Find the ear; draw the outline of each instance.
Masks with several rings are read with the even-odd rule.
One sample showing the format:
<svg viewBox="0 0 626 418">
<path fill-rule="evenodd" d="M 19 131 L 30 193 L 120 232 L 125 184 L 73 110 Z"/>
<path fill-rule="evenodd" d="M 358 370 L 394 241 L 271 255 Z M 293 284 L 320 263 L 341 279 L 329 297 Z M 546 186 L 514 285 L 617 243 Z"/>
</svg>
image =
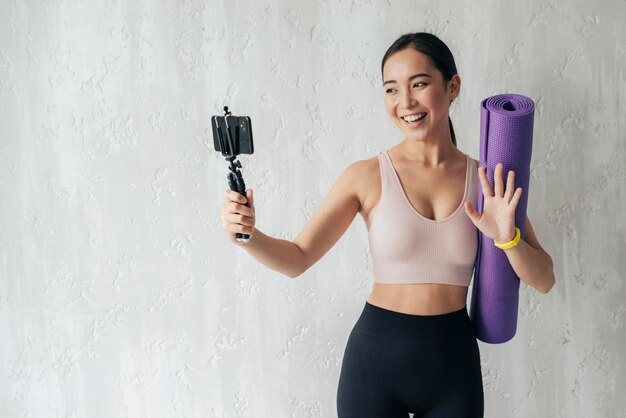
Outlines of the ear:
<svg viewBox="0 0 626 418">
<path fill-rule="evenodd" d="M 455 74 L 448 82 L 448 94 L 450 103 L 458 97 L 460 93 L 461 81 L 461 77 L 457 74 Z"/>
</svg>

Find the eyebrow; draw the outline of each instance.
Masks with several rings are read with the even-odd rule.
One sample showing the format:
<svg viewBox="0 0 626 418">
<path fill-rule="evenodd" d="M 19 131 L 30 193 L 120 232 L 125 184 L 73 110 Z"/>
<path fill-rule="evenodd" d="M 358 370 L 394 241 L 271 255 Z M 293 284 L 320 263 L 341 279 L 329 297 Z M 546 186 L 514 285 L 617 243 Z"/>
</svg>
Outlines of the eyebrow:
<svg viewBox="0 0 626 418">
<path fill-rule="evenodd" d="M 432 76 L 426 73 L 417 73 L 419 74 L 415 74 L 409 77 L 409 81 L 419 77 L 428 77 L 432 78 Z M 396 83 L 396 80 L 388 80 L 383 83 L 383 86 L 389 83 Z"/>
</svg>

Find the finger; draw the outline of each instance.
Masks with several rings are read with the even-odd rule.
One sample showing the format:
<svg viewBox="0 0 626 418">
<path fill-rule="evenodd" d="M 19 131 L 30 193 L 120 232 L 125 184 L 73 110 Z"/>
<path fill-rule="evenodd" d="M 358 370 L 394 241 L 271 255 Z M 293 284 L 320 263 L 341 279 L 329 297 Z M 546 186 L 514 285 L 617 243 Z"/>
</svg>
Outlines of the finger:
<svg viewBox="0 0 626 418">
<path fill-rule="evenodd" d="M 249 215 L 253 213 L 253 210 L 249 211 L 247 210 L 248 206 L 246 206 L 247 198 L 236 192 L 232 190 L 227 190 L 224 195 L 227 203 L 224 207 L 228 208 L 228 212 L 234 213 L 239 212 Z"/>
<path fill-rule="evenodd" d="M 235 224 L 229 223 L 225 229 L 228 232 L 232 234 L 237 233 L 252 234 L 254 230 L 255 229 L 251 226 L 243 225 L 239 224 Z"/>
<path fill-rule="evenodd" d="M 491 197 L 493 196 L 491 187 L 488 180 L 485 170 L 485 168 L 481 166 L 479 166 L 479 177 L 482 188 L 482 192 L 485 197 Z"/>
<path fill-rule="evenodd" d="M 232 202 L 226 206 L 227 210 L 225 210 L 226 213 L 235 214 L 239 214 L 250 217 L 254 216 L 254 209 L 251 208 L 245 205 L 238 203 Z"/>
<path fill-rule="evenodd" d="M 254 218 L 247 216 L 239 214 L 231 213 L 227 213 L 223 215 L 223 219 L 229 224 L 237 224 L 247 226 L 253 226 L 254 224 Z"/>
<path fill-rule="evenodd" d="M 522 195 L 523 191 L 521 187 L 518 187 L 515 192 L 511 200 L 510 205 L 512 205 L 513 208 L 516 208 L 519 201 Z"/>
<path fill-rule="evenodd" d="M 249 203 L 248 205 L 254 212 L 254 201 L 253 190 L 251 189 L 247 189 L 246 194 L 247 194 L 247 198 Z"/>
<path fill-rule="evenodd" d="M 510 202 L 512 198 L 515 191 L 516 191 L 514 185 L 514 179 L 515 173 L 513 170 L 509 170 L 507 178 L 507 181 L 505 193 L 504 197 L 507 202 Z"/>
<path fill-rule="evenodd" d="M 464 207 L 465 211 L 467 215 L 474 224 L 476 224 L 479 220 L 481 216 L 475 209 L 470 201 L 469 200 L 465 202 Z"/>
<path fill-rule="evenodd" d="M 231 201 L 239 203 L 244 204 L 246 203 L 247 199 L 239 193 L 233 190 L 227 190 L 225 194 L 226 199 L 227 201 Z"/>
<path fill-rule="evenodd" d="M 234 202 L 232 201 L 238 202 L 238 197 L 237 199 L 238 194 L 235 192 L 231 190 L 227 190 L 226 192 L 225 190 L 225 200 L 228 202 Z"/>
<path fill-rule="evenodd" d="M 500 197 L 504 196 L 503 195 L 503 183 L 502 176 L 503 164 L 501 163 L 497 163 L 494 172 L 494 190 L 495 196 Z"/>
</svg>

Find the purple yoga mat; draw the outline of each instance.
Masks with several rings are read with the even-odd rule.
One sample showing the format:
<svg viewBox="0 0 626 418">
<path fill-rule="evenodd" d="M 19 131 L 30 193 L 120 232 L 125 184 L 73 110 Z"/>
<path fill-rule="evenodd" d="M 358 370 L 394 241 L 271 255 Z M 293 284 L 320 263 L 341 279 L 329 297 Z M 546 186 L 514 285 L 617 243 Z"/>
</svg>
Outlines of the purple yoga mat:
<svg viewBox="0 0 626 418">
<path fill-rule="evenodd" d="M 487 177 L 493 189 L 493 178 L 496 164 L 501 162 L 503 166 L 503 180 L 505 189 L 508 170 L 515 171 L 515 188 L 522 187 L 522 195 L 516 207 L 515 224 L 520 230 L 521 238 L 525 237 L 525 224 L 529 187 L 534 115 L 535 105 L 531 98 L 517 94 L 501 94 L 484 99 L 481 104 L 480 165 L 486 168 Z M 509 262 L 504 250 L 494 246 L 493 240 L 478 231 L 478 246 L 470 311 L 470 315 L 476 337 L 483 342 L 496 344 L 508 341 L 516 334 L 519 299 L 519 289 L 520 281 Z M 483 198 L 482 187 L 478 179 L 478 212 L 483 213 Z"/>
</svg>

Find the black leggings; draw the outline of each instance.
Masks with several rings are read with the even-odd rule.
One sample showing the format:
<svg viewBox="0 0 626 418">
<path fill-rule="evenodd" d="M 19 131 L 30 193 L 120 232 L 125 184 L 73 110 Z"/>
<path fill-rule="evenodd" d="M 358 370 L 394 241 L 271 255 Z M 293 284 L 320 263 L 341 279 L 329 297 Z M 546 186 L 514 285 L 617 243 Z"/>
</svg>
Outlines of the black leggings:
<svg viewBox="0 0 626 418">
<path fill-rule="evenodd" d="M 339 418 L 408 418 L 411 412 L 415 418 L 441 418 L 483 417 L 484 402 L 479 350 L 466 307 L 454 312 L 437 315 L 414 315 L 397 312 L 373 305 L 366 301 L 365 306 L 348 339 L 342 363 L 337 393 L 337 410 Z"/>
</svg>

